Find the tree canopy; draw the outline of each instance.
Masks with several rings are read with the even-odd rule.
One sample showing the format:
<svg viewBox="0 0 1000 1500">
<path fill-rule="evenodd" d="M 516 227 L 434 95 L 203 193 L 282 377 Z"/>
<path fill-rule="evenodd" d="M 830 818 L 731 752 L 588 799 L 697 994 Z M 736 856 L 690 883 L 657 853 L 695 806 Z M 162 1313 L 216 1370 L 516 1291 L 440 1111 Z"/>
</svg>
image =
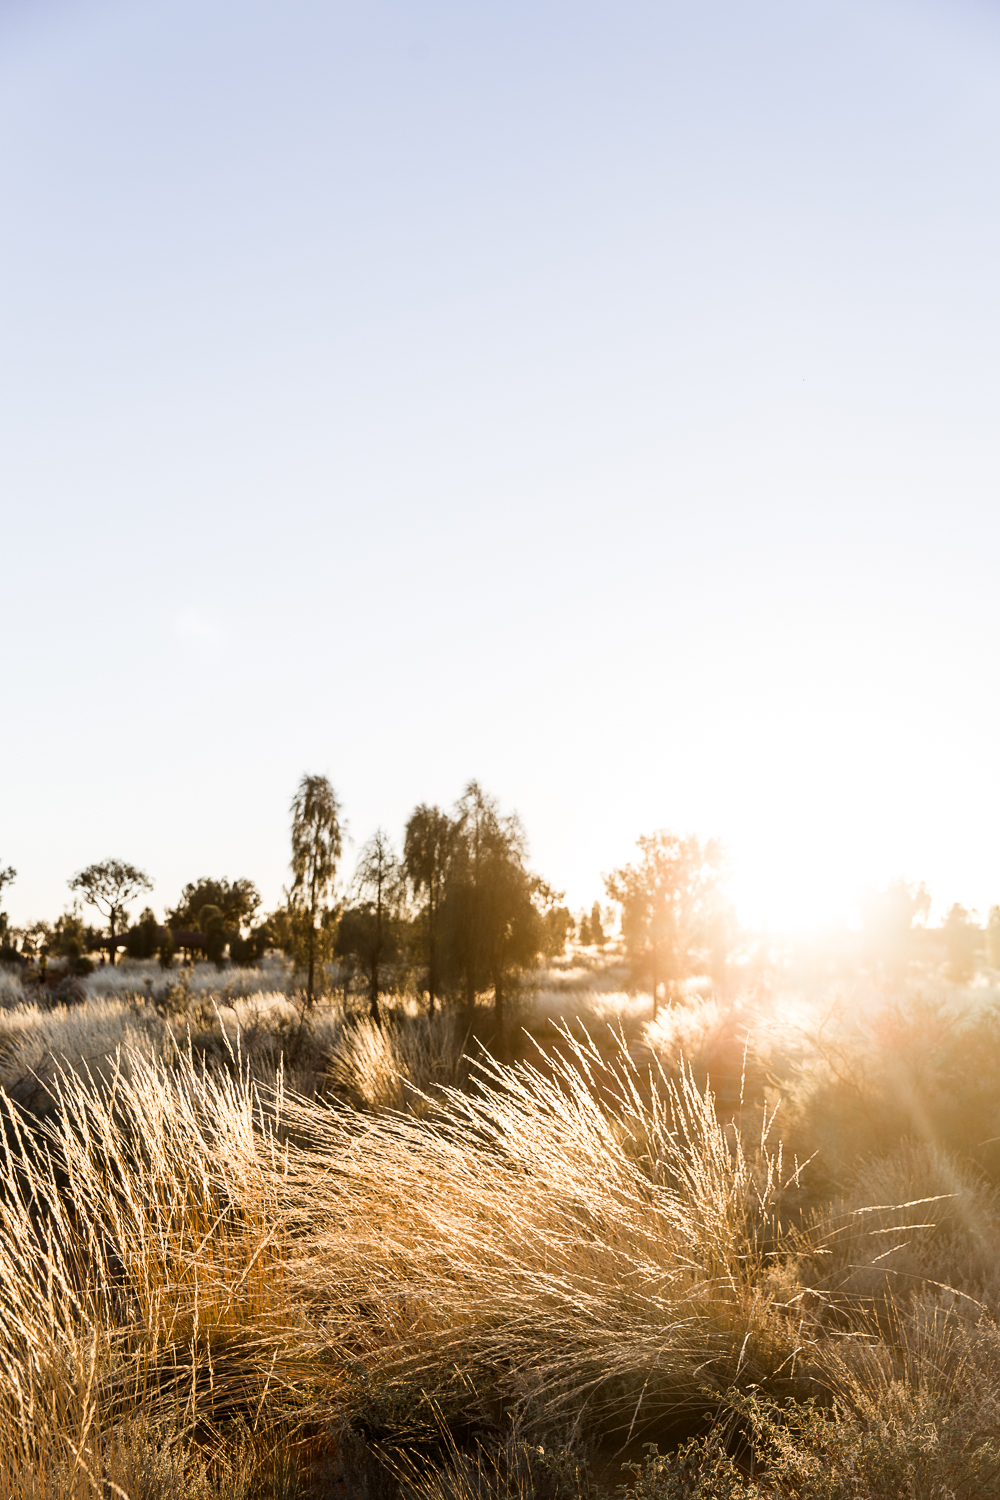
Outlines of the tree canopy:
<svg viewBox="0 0 1000 1500">
<path fill-rule="evenodd" d="M 543 916 L 560 898 L 527 869 L 527 845 L 523 827 L 517 814 L 502 814 L 495 798 L 486 793 L 476 781 L 470 781 L 456 806 L 453 839 L 442 919 L 447 974 L 464 997 L 471 1021 L 476 996 L 492 988 L 494 997 L 494 1022 L 497 1046 L 502 1048 L 506 1025 L 506 1005 L 518 975 L 533 964 L 545 948 L 548 932 Z"/>
<path fill-rule="evenodd" d="M 204 931 L 202 912 L 209 908 L 220 913 L 223 927 L 237 933 L 251 923 L 261 904 L 261 898 L 253 881 L 243 878 L 230 882 L 226 878 L 218 879 L 204 877 L 186 885 L 176 906 L 166 912 L 166 925 L 175 929 Z"/>
<path fill-rule="evenodd" d="M 115 859 L 108 859 L 88 866 L 67 882 L 71 890 L 78 890 L 88 904 L 94 905 L 108 920 L 112 965 L 116 960 L 116 937 L 127 916 L 126 906 L 142 891 L 152 891 L 152 883 L 144 872 L 127 862 Z"/>
<path fill-rule="evenodd" d="M 360 959 L 368 977 L 370 1013 L 377 1022 L 381 1020 L 379 997 L 382 966 L 396 947 L 396 928 L 405 896 L 405 877 L 403 868 L 385 831 L 379 828 L 362 849 L 354 879 L 354 888 L 362 904 L 353 911 L 349 930 L 353 935 L 353 953 Z"/>
<path fill-rule="evenodd" d="M 289 902 L 294 927 L 303 933 L 307 971 L 307 1001 L 311 1007 L 315 1000 L 315 978 L 320 919 L 323 905 L 331 889 L 342 850 L 341 807 L 331 784 L 325 776 L 304 774 L 292 802 L 291 865 L 293 880 Z"/>
<path fill-rule="evenodd" d="M 427 985 L 431 1012 L 440 993 L 439 932 L 441 909 L 455 845 L 456 828 L 451 818 L 438 807 L 420 804 L 411 815 L 405 830 L 403 865 L 415 897 L 424 901 L 422 913 L 426 945 Z"/>
</svg>

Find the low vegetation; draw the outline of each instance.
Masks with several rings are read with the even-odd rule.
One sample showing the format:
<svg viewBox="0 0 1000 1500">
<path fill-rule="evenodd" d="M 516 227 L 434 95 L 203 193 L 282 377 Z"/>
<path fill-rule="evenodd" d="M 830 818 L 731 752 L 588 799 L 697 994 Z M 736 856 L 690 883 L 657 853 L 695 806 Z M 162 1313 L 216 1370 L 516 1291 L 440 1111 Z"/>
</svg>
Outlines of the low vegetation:
<svg viewBox="0 0 1000 1500">
<path fill-rule="evenodd" d="M 363 847 L 354 880 L 337 894 L 341 807 L 324 777 L 304 777 L 293 805 L 292 883 L 282 907 L 265 917 L 252 881 L 193 880 L 160 924 L 150 908 L 130 922 L 125 904 L 150 882 L 121 859 L 90 866 L 71 882 L 106 918 L 105 936 L 76 910 L 16 931 L 0 913 L 0 1490 L 9 1500 L 323 1500 L 969 1500 L 1000 1496 L 1000 912 L 982 929 L 959 907 L 931 930 L 927 892 L 898 882 L 871 896 L 857 925 L 820 951 L 761 952 L 741 934 L 723 897 L 721 847 L 660 832 L 605 883 L 614 905 L 574 915 L 529 867 L 522 826 L 472 782 L 452 812 L 417 807 L 398 855 L 383 829 Z"/>
<path fill-rule="evenodd" d="M 989 1142 L 1000 1105 L 1000 1073 L 981 1066 L 973 1093 L 960 1084 L 969 1057 L 990 1058 L 1000 1023 L 999 995 L 988 987 L 910 986 L 874 1010 L 867 994 L 791 1012 L 787 995 L 725 1001 L 691 993 L 652 1022 L 650 999 L 622 991 L 620 953 L 575 951 L 520 1000 L 521 1042 L 505 1062 L 481 1049 L 463 1008 L 428 1013 L 418 998 L 383 996 L 381 1021 L 333 976 L 311 1010 L 289 963 L 274 958 L 259 970 L 163 971 L 151 960 L 92 975 L 81 1004 L 41 1009 L 14 973 L 4 981 L 0 1050 L 4 1136 L 0 1197 L 0 1493 L 14 1497 L 398 1496 L 403 1497 L 809 1497 L 995 1495 L 1000 1491 L 1000 1203 Z"/>
</svg>

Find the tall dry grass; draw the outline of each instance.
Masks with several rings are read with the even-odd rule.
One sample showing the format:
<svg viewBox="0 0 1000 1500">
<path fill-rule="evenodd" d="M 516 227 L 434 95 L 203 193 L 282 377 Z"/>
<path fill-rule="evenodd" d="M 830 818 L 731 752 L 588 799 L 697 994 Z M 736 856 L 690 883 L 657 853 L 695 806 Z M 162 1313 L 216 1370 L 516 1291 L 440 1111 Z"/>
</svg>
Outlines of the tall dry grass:
<svg viewBox="0 0 1000 1500">
<path fill-rule="evenodd" d="M 564 1054 L 542 1070 L 525 1064 L 505 1068 L 484 1058 L 474 1091 L 443 1090 L 424 1122 L 400 1116 L 381 1116 L 360 1127 L 353 1115 L 291 1108 L 296 1131 L 310 1142 L 306 1154 L 290 1158 L 289 1190 L 308 1250 L 295 1259 L 296 1284 L 331 1339 L 331 1359 L 359 1358 L 382 1378 L 424 1390 L 446 1405 L 470 1390 L 486 1408 L 499 1402 L 526 1421 L 633 1433 L 738 1381 L 779 1380 L 794 1356 L 794 1338 L 767 1286 L 767 1263 L 781 1234 L 777 1214 L 783 1167 L 763 1136 L 751 1151 L 716 1119 L 711 1093 L 700 1093 L 688 1078 L 649 1090 L 623 1051 L 612 1066 L 593 1049 L 567 1040 Z"/>
<path fill-rule="evenodd" d="M 827 1205 L 805 1209 L 773 1107 L 750 1108 L 753 1050 L 748 1013 L 696 1007 L 636 1039 L 598 1044 L 567 1030 L 530 1063 L 465 1058 L 456 1024 L 401 1012 L 381 1031 L 333 1006 L 313 1023 L 310 1040 L 336 1098 L 287 1093 L 281 1051 L 303 1019 L 294 999 L 274 991 L 218 1007 L 216 1051 L 157 1041 L 148 1006 L 121 1048 L 110 1045 L 130 1007 L 115 999 L 45 1016 L 6 1013 L 8 1077 L 45 1040 L 49 1111 L 40 1119 L 0 1092 L 0 1494 L 42 1500 L 52 1495 L 206 1496 L 362 1491 L 362 1479 L 343 1472 L 353 1432 L 396 1451 L 394 1483 L 415 1495 L 585 1494 L 596 1482 L 550 1446 L 659 1441 L 707 1412 L 770 1466 L 772 1494 L 932 1494 L 934 1484 L 984 1496 L 1000 1425 L 1000 1291 L 993 1268 L 1000 1210 L 984 1174 L 938 1144 L 905 1142 L 856 1162 Z M 634 1480 L 635 1495 L 695 1494 L 655 1465 Z M 739 1052 L 741 1088 L 712 1089 L 713 1057 L 732 1071 Z M 751 1479 L 720 1450 L 697 1471 Z M 87 1067 L 86 1037 L 97 1038 L 100 1063 Z"/>
</svg>

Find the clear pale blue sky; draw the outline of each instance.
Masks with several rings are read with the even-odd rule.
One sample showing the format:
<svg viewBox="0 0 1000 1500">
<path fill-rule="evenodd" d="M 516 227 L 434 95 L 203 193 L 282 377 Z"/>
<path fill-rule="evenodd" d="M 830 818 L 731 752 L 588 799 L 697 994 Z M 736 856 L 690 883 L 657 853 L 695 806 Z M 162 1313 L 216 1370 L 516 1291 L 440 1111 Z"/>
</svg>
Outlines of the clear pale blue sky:
<svg viewBox="0 0 1000 1500">
<path fill-rule="evenodd" d="M 3 611 L 0 860 L 20 870 L 6 904 L 15 921 L 59 912 L 76 868 L 111 853 L 150 870 L 158 910 L 200 874 L 254 877 L 271 904 L 287 874 L 288 803 L 303 770 L 330 774 L 358 845 L 382 822 L 397 836 L 417 800 L 452 802 L 472 775 L 524 816 L 536 866 L 579 904 L 601 894 L 600 874 L 630 855 L 636 835 L 663 826 L 726 838 L 744 913 L 781 920 L 818 913 L 896 872 L 927 880 L 937 901 L 1000 902 L 1000 682 L 1000 9 L 970 0 L 420 1 L 236 0 L 0 0 L 0 483 Z"/>
</svg>

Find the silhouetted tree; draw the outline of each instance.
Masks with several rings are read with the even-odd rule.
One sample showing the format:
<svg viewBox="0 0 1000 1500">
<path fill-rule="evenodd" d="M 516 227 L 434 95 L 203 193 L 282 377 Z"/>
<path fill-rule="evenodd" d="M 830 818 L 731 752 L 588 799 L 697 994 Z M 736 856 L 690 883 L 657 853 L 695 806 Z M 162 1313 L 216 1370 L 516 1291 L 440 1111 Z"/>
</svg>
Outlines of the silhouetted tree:
<svg viewBox="0 0 1000 1500">
<path fill-rule="evenodd" d="M 291 805 L 292 819 L 292 901 L 300 908 L 308 923 L 306 934 L 307 954 L 307 1002 L 311 1008 L 315 999 L 315 969 L 320 911 L 333 882 L 342 848 L 342 834 L 339 802 L 328 779 L 324 776 L 304 775 Z"/>
<path fill-rule="evenodd" d="M 170 927 L 166 925 L 164 933 L 158 948 L 157 955 L 159 966 L 165 971 L 172 969 L 176 950 Z"/>
<path fill-rule="evenodd" d="M 175 929 L 192 929 L 204 931 L 200 915 L 206 907 L 216 908 L 221 915 L 223 927 L 228 931 L 239 933 L 243 927 L 250 924 L 261 903 L 261 899 L 254 883 L 245 877 L 231 882 L 224 878 L 218 880 L 205 877 L 185 886 L 177 905 L 166 912 L 166 925 Z"/>
<path fill-rule="evenodd" d="M 79 904 L 75 902 L 72 909 L 64 911 L 55 921 L 48 942 L 49 952 L 57 957 L 66 959 L 73 963 L 87 953 L 93 936 L 93 929 L 86 927 L 79 912 Z"/>
<path fill-rule="evenodd" d="M 471 1027 L 477 995 L 493 988 L 495 1046 L 503 1050 L 506 1027 L 506 1004 L 517 976 L 536 962 L 545 945 L 546 932 L 543 913 L 560 899 L 526 868 L 526 843 L 523 828 L 516 814 L 501 815 L 496 801 L 472 780 L 456 806 L 455 837 L 445 897 L 442 927 L 446 936 L 448 967 L 464 997 Z"/>
<path fill-rule="evenodd" d="M 206 957 L 218 967 L 224 967 L 224 954 L 227 941 L 227 935 L 224 914 L 218 906 L 207 904 L 199 910 L 199 927 L 204 936 Z"/>
<path fill-rule="evenodd" d="M 604 878 L 609 897 L 620 905 L 622 934 L 635 978 L 648 978 L 652 993 L 654 1019 L 658 1008 L 660 983 L 670 991 L 691 970 L 699 946 L 705 942 L 711 917 L 719 902 L 724 860 L 722 845 L 715 839 L 702 843 L 694 836 L 683 838 L 665 831 L 637 840 L 642 858 L 636 865 L 626 865 Z"/>
<path fill-rule="evenodd" d="M 151 958 L 157 953 L 159 925 L 151 908 L 147 907 L 143 911 L 137 923 L 131 927 L 126 935 L 125 944 L 126 953 L 132 958 L 145 959 Z"/>
<path fill-rule="evenodd" d="M 590 915 L 590 931 L 593 944 L 604 947 L 606 939 L 602 921 L 600 904 L 595 900 Z"/>
<path fill-rule="evenodd" d="M 96 907 L 108 920 L 112 966 L 116 961 L 116 936 L 125 918 L 127 905 L 142 891 L 152 891 L 152 883 L 144 872 L 124 861 L 109 859 L 92 865 L 81 871 L 67 883 L 71 890 L 79 890 L 87 903 Z"/>
<path fill-rule="evenodd" d="M 544 915 L 544 934 L 543 951 L 548 958 L 556 958 L 564 953 L 568 937 L 574 926 L 572 915 L 565 905 L 551 905 Z"/>
<path fill-rule="evenodd" d="M 17 961 L 17 956 L 9 926 L 9 921 L 7 912 L 0 910 L 0 961 Z M 13 866 L 0 867 L 0 901 L 3 897 L 3 891 L 6 886 L 13 883 L 17 873 Z"/>
<path fill-rule="evenodd" d="M 381 1025 L 379 998 L 382 966 L 395 948 L 395 929 L 404 895 L 405 873 L 385 831 L 380 828 L 362 849 L 354 879 L 355 890 L 362 899 L 360 906 L 355 908 L 351 920 L 358 939 L 364 936 L 364 946 L 344 949 L 359 958 L 368 975 L 370 1014 Z"/>
<path fill-rule="evenodd" d="M 426 926 L 427 950 L 427 978 L 430 1013 L 434 1011 L 435 1001 L 440 992 L 438 948 L 440 912 L 455 842 L 455 827 L 450 817 L 439 808 L 421 804 L 414 811 L 406 825 L 403 858 L 405 872 L 417 899 L 425 897 L 423 915 Z"/>
</svg>

